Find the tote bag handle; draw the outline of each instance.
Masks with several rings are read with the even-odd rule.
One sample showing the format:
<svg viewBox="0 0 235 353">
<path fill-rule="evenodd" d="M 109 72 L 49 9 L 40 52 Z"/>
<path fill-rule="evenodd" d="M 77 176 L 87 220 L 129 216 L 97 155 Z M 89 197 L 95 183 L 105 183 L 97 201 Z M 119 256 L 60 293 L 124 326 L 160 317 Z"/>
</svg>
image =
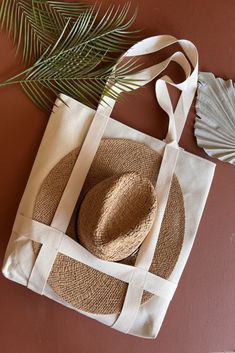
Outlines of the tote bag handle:
<svg viewBox="0 0 235 353">
<path fill-rule="evenodd" d="M 177 42 L 185 53 L 178 51 L 165 60 L 157 64 L 129 76 L 130 79 L 135 80 L 141 86 L 143 86 L 158 76 L 169 65 L 171 61 L 175 62 L 181 66 L 185 73 L 185 79 L 183 82 L 176 84 L 167 76 L 162 77 L 156 81 L 155 89 L 157 99 L 159 104 L 169 117 L 169 124 L 168 131 L 165 142 L 178 148 L 178 142 L 180 137 L 197 87 L 198 65 L 198 55 L 196 47 L 189 40 L 178 40 L 174 37 L 167 35 L 161 35 L 148 38 L 139 42 L 129 49 L 119 60 L 117 66 L 126 57 L 145 55 L 156 52 Z M 90 167 L 104 133 L 110 115 L 116 102 L 110 98 L 105 99 L 108 104 L 104 105 L 100 103 L 98 107 L 71 174 L 52 221 L 51 226 L 65 233 L 69 223 L 74 209 Z M 179 89 L 181 93 L 177 106 L 174 112 L 166 84 L 169 84 Z M 120 89 L 114 87 L 117 92 L 121 93 Z M 110 81 L 108 81 L 106 86 L 110 85 Z M 134 90 L 137 85 L 133 85 Z"/>
<path fill-rule="evenodd" d="M 133 81 L 133 85 L 130 84 L 130 90 L 135 90 L 140 87 L 145 85 L 153 80 L 165 70 L 171 62 L 176 62 L 183 70 L 185 74 L 185 80 L 182 82 L 177 84 L 172 81 L 170 77 L 164 76 L 156 81 L 155 88 L 156 97 L 159 104 L 169 117 L 169 122 L 167 135 L 165 141 L 169 143 L 174 141 L 178 142 L 182 133 L 195 93 L 197 85 L 198 69 L 198 55 L 196 47 L 189 40 L 178 40 L 174 37 L 166 35 L 159 36 L 155 36 L 142 40 L 129 49 L 118 61 L 116 66 L 120 64 L 124 58 L 141 56 L 156 52 L 173 44 L 178 43 L 184 52 L 178 51 L 176 52 L 164 61 L 125 77 L 127 79 Z M 175 111 L 173 109 L 166 83 L 180 90 L 181 92 Z M 110 98 L 106 99 L 106 101 L 111 109 L 107 109 L 107 114 L 110 114 L 116 102 L 116 101 Z M 111 87 L 119 94 L 123 91 L 114 85 Z M 105 110 L 101 102 L 97 110 L 101 112 Z M 109 80 L 106 85 L 109 86 Z"/>
</svg>

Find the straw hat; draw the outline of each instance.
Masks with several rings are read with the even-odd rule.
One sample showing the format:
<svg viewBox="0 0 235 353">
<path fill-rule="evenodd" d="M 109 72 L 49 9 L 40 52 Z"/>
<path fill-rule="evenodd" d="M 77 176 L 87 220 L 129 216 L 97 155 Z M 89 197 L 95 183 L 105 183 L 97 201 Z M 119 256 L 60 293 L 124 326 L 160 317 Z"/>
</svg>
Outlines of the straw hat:
<svg viewBox="0 0 235 353">
<path fill-rule="evenodd" d="M 116 176 L 110 177 L 100 182 L 89 191 L 81 205 L 78 218 L 78 231 L 80 243 L 92 253 L 102 259 L 112 261 L 118 261 L 126 258 L 138 249 L 144 239 L 147 235 L 154 221 L 157 205 L 156 197 L 154 187 L 148 179 L 142 177 L 137 173 L 125 173 L 120 176 Z"/>
<path fill-rule="evenodd" d="M 125 139 L 103 139 L 100 145 L 86 179 L 68 228 L 66 234 L 77 239 L 85 247 L 96 256 L 109 261 L 119 261 L 123 263 L 134 265 L 139 247 L 151 228 L 157 211 L 157 200 L 154 188 L 161 163 L 161 156 L 155 151 L 141 143 Z M 47 282 L 55 292 L 67 302 L 78 309 L 97 314 L 113 314 L 121 311 L 127 288 L 127 284 L 60 253 L 58 253 Z M 184 236 L 185 218 L 183 196 L 178 180 L 174 175 L 166 209 L 150 272 L 167 279 L 173 270 L 179 256 Z M 79 147 L 60 160 L 44 180 L 36 198 L 33 213 L 33 218 L 38 221 L 50 225 L 79 152 Z M 151 298 L 152 294 L 144 292 L 142 299 L 142 304 Z M 33 243 L 35 255 L 39 250 L 39 243 Z"/>
</svg>

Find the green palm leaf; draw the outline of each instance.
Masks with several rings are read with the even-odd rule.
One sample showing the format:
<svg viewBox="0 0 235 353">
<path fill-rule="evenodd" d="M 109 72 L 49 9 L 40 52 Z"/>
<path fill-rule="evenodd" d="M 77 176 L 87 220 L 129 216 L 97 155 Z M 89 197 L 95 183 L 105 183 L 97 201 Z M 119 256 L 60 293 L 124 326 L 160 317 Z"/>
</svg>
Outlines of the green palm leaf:
<svg viewBox="0 0 235 353">
<path fill-rule="evenodd" d="M 113 70 L 117 59 L 113 56 L 121 53 L 136 41 L 136 31 L 130 31 L 129 27 L 134 21 L 136 13 L 128 19 L 130 7 L 129 2 L 121 8 L 110 7 L 101 18 L 100 9 L 93 6 L 89 6 L 78 3 L 69 3 L 37 0 L 33 0 L 31 5 L 25 1 L 3 0 L 0 12 L 1 25 L 5 27 L 8 31 L 13 33 L 13 37 L 18 49 L 23 43 L 23 58 L 27 63 L 32 56 L 36 56 L 36 62 L 26 70 L 0 84 L 2 86 L 20 82 L 22 87 L 31 100 L 40 108 L 50 111 L 55 97 L 63 93 L 68 95 L 92 107 L 97 106 L 108 79 L 113 81 L 113 87 L 106 88 L 102 100 L 105 101 L 105 97 L 116 99 L 121 90 L 126 91 L 134 87 L 134 83 L 124 77 L 134 68 L 132 61 L 115 69 L 115 74 Z M 16 14 L 19 21 L 14 22 Z"/>
<path fill-rule="evenodd" d="M 128 29 L 135 19 L 136 13 L 129 19 L 127 18 L 129 13 L 130 3 L 125 4 L 122 9 L 118 8 L 110 7 L 100 21 L 98 20 L 100 9 L 87 4 L 58 2 L 37 0 L 32 0 L 31 4 L 25 0 L 18 1 L 16 0 L 3 0 L 0 9 L 0 29 L 5 28 L 8 32 L 13 34 L 13 39 L 18 51 L 22 44 L 23 50 L 23 60 L 27 65 L 32 57 L 37 59 L 42 55 L 45 50 L 57 40 L 69 18 L 72 26 L 79 18 L 78 28 L 80 32 L 76 32 L 80 39 L 81 45 L 85 42 L 91 46 L 95 46 L 97 50 L 101 50 L 120 53 L 133 43 L 135 39 L 133 36 L 133 31 L 128 31 Z"/>
<path fill-rule="evenodd" d="M 50 1 L 36 0 L 32 0 L 32 7 L 34 14 L 34 16 L 37 21 L 38 26 L 42 27 L 46 31 L 50 32 L 55 33 L 59 36 L 65 25 L 68 20 L 76 21 L 78 17 L 88 10 L 93 8 L 93 6 L 88 4 L 77 3 L 70 3 Z"/>
<path fill-rule="evenodd" d="M 44 109 L 50 111 L 54 100 L 54 96 L 60 97 L 60 92 L 68 95 L 91 107 L 96 107 L 101 98 L 103 92 L 103 102 L 105 102 L 107 97 L 114 99 L 118 98 L 120 91 L 131 91 L 136 83 L 124 77 L 137 68 L 136 64 L 132 59 L 113 70 L 113 63 L 107 63 L 100 68 L 100 64 L 103 60 L 106 54 L 103 49 L 99 51 L 89 43 L 85 42 L 80 42 L 79 36 L 75 38 L 74 34 L 80 22 L 79 18 L 72 26 L 66 36 L 65 35 L 70 25 L 70 21 L 68 21 L 55 45 L 47 49 L 34 65 L 23 72 L 0 84 L 0 87 L 6 85 L 16 83 L 20 83 L 22 87 L 28 96 L 40 109 Z M 113 84 L 104 90 L 108 80 Z"/>
<path fill-rule="evenodd" d="M 20 1 L 14 0 L 3 0 L 0 9 L 0 29 L 4 28 L 13 35 L 13 39 L 18 51 L 22 44 L 23 49 L 23 53 L 22 57 L 24 62 L 28 64 L 33 55 L 36 59 L 41 56 L 47 47 L 54 43 L 59 36 L 64 27 L 69 16 L 75 19 L 85 11 L 90 9 L 92 5 L 86 5 L 78 3 L 69 3 L 51 2 L 34 0 L 30 3 L 24 0 Z"/>
</svg>

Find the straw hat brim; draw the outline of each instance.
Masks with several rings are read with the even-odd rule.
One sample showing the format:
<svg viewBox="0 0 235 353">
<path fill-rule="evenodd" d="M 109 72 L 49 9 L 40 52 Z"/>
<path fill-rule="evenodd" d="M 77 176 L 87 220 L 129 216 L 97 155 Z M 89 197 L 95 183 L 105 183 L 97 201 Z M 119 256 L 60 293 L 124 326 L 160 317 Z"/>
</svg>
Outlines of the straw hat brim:
<svg viewBox="0 0 235 353">
<path fill-rule="evenodd" d="M 96 314 L 112 314 L 121 312 L 127 288 L 126 283 L 103 273 L 58 252 L 48 279 L 48 284 L 60 297 L 77 309 Z M 81 202 L 88 191 L 100 182 L 111 176 L 132 172 L 138 172 L 142 177 L 148 178 L 155 186 L 162 158 L 158 153 L 145 145 L 137 142 L 125 139 L 102 139 L 100 145 L 86 179 L 68 228 L 66 234 L 76 239 L 77 216 Z M 185 221 L 184 202 L 181 188 L 176 176 L 174 174 L 167 205 L 150 271 L 163 278 L 168 278 L 173 270 L 180 254 L 184 237 Z M 59 202 L 79 153 L 79 147 L 69 153 L 56 164 L 44 180 L 36 197 L 33 214 L 33 219 L 45 224 L 50 225 Z M 136 255 L 128 257 L 120 262 L 133 265 L 135 264 Z M 144 292 L 142 299 L 142 304 L 151 298 L 152 294 Z M 33 248 L 36 255 L 41 247 L 34 241 Z"/>
</svg>

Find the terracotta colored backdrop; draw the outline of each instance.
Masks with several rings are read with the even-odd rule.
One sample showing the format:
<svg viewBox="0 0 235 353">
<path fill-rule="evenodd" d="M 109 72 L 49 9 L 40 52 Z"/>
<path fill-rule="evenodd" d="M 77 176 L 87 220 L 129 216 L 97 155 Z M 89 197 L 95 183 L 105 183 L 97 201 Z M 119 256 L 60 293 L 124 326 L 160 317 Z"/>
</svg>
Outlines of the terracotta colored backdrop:
<svg viewBox="0 0 235 353">
<path fill-rule="evenodd" d="M 235 204 L 235 166 L 217 162 L 216 174 L 193 250 L 157 340 L 149 341 L 124 335 L 63 307 L 18 285 L 0 277 L 0 353 L 6 353 L 129 353 L 196 353 L 230 351 L 235 350 L 235 222 L 234 218 Z M 218 76 L 235 79 L 235 0 L 220 1 L 216 0 L 199 0 L 195 1 L 181 0 L 133 0 L 133 7 L 138 4 L 139 13 L 135 26 L 143 29 L 146 35 L 171 34 L 179 38 L 188 38 L 196 44 L 200 55 L 200 69 L 213 71 Z M 0 248 L 2 261 L 17 208 L 25 186 L 49 116 L 40 111 L 28 100 L 19 86 L 10 86 L 0 89 L 0 143 L 1 165 L 0 180 L 1 196 L 0 216 L 1 242 Z M 164 137 L 167 124 L 165 116 L 157 108 L 152 87 L 147 87 L 137 99 L 133 96 L 125 103 L 121 103 L 115 109 L 113 117 L 156 137 Z M 0 81 L 21 70 L 20 60 L 15 58 L 11 40 L 1 31 L 0 36 Z M 194 153 L 206 157 L 202 150 L 197 147 L 193 135 L 194 112 L 192 110 L 181 140 L 181 146 Z M 112 1 L 104 1 L 105 5 Z"/>
</svg>

